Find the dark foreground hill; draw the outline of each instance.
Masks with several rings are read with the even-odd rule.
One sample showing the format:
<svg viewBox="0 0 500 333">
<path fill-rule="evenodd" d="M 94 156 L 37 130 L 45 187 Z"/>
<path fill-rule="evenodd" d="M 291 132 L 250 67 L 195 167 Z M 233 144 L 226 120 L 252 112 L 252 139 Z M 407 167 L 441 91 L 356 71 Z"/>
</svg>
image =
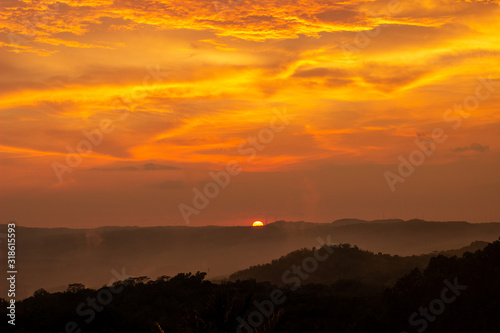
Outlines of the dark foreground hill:
<svg viewBox="0 0 500 333">
<path fill-rule="evenodd" d="M 340 280 L 353 280 L 378 288 L 390 287 L 400 278 L 415 268 L 424 269 L 428 264 L 431 258 L 438 254 L 431 254 L 415 256 L 405 256 L 391 255 L 360 250 L 357 246 L 352 247 L 348 244 L 340 244 L 321 248 L 297 250 L 267 264 L 253 266 L 247 269 L 233 273 L 230 277 L 230 281 L 254 279 L 258 282 L 268 281 L 279 286 L 283 286 L 290 281 L 294 281 L 293 267 L 307 275 L 307 283 L 331 284 Z M 440 252 L 439 255 L 452 256 L 460 256 L 466 252 L 474 252 L 485 247 L 489 243 L 477 241 L 464 248 Z M 317 259 L 323 257 L 327 258 L 323 262 Z M 308 274 L 306 273 L 314 268 L 314 272 Z"/>
<path fill-rule="evenodd" d="M 73 229 L 59 228 L 51 229 L 18 227 L 16 232 L 17 264 L 23 269 L 17 280 L 18 298 L 29 297 L 36 289 L 43 288 L 49 291 L 62 291 L 71 282 L 81 282 L 90 287 L 99 287 L 114 278 L 113 271 L 125 272 L 131 276 L 149 276 L 174 275 L 180 272 L 206 271 L 208 279 L 226 277 L 233 272 L 264 263 L 301 248 L 319 246 L 325 243 L 346 243 L 355 244 L 365 250 L 403 256 L 424 254 L 438 251 L 461 248 L 476 240 L 492 242 L 500 235 L 500 223 L 435 222 L 391 220 L 376 221 L 343 220 L 332 223 L 275 222 L 261 228 L 243 227 L 155 227 L 148 228 L 132 227 L 105 227 L 94 229 Z M 0 269 L 6 272 L 6 251 L 0 251 Z M 0 294 L 6 295 L 6 284 L 0 284 Z M 3 225 L 0 232 L 6 232 Z"/>
<path fill-rule="evenodd" d="M 205 273 L 180 274 L 172 278 L 162 277 L 150 282 L 146 277 L 128 279 L 98 290 L 86 289 L 80 285 L 72 285 L 66 292 L 50 293 L 40 289 L 35 295 L 16 304 L 17 314 L 15 327 L 11 327 L 12 332 L 93 332 L 124 333 L 177 332 L 206 333 L 239 332 L 269 332 L 280 333 L 323 332 L 378 333 L 382 332 L 477 333 L 500 332 L 500 317 L 497 312 L 500 307 L 500 241 L 496 241 L 475 253 L 467 252 L 460 258 L 440 256 L 433 257 L 423 271 L 415 269 L 397 281 L 391 288 L 374 292 L 362 281 L 342 280 L 332 284 L 303 284 L 299 287 L 292 285 L 279 287 L 267 282 L 258 283 L 253 280 L 240 281 L 217 284 L 204 280 Z M 0 313 L 5 319 L 7 303 L 0 299 Z M 0 324 L 0 331 L 5 331 L 8 324 L 4 319 Z"/>
</svg>

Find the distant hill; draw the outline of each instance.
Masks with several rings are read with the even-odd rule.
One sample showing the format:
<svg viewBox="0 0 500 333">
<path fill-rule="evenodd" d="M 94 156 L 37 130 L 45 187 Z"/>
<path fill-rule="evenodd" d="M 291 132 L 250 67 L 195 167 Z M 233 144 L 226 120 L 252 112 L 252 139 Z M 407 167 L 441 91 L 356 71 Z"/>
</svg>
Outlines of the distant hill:
<svg viewBox="0 0 500 333">
<path fill-rule="evenodd" d="M 373 284 L 387 287 L 391 286 L 400 278 L 416 267 L 423 269 L 428 263 L 431 256 L 429 255 L 402 257 L 383 254 L 378 255 L 368 251 L 361 250 L 348 244 L 328 246 L 332 254 L 323 262 L 318 262 L 316 270 L 310 275 L 305 282 L 310 283 L 332 284 L 340 280 L 356 280 L 366 284 Z M 254 279 L 258 282 L 268 281 L 279 286 L 283 286 L 286 279 L 292 280 L 294 276 L 292 266 L 299 266 L 303 263 L 307 262 L 307 258 L 314 258 L 314 251 L 310 249 L 302 249 L 290 253 L 267 264 L 253 266 L 245 270 L 239 271 L 230 276 L 230 281 Z M 327 250 L 323 247 L 320 251 L 327 254 Z M 289 270 L 288 276 L 283 274 Z"/>
<path fill-rule="evenodd" d="M 298 249 L 317 247 L 326 242 L 330 244 L 346 243 L 353 244 L 364 250 L 403 256 L 417 255 L 460 248 L 476 240 L 490 242 L 496 240 L 500 234 L 500 223 L 432 222 L 420 221 L 383 220 L 363 223 L 339 223 L 275 222 L 260 228 L 244 227 L 105 227 L 93 229 L 41 228 L 16 227 L 17 261 L 22 270 L 17 282 L 20 298 L 27 297 L 40 287 L 50 291 L 65 290 L 69 283 L 80 282 L 90 287 L 97 287 L 109 282 L 114 277 L 112 270 L 124 271 L 132 276 L 148 276 L 175 275 L 180 272 L 206 271 L 209 279 L 228 277 L 231 273 L 273 260 Z M 0 251 L 0 269 L 6 271 L 6 251 Z M 5 284 L 0 284 L 0 293 L 5 294 Z M 6 226 L 2 225 L 0 231 L 5 233 Z"/>
<path fill-rule="evenodd" d="M 378 223 L 397 223 L 406 222 L 403 220 L 397 219 L 393 219 L 379 220 L 369 221 L 357 219 L 340 219 L 333 222 L 331 223 L 335 225 L 335 226 L 352 225 L 357 224 Z"/>
<path fill-rule="evenodd" d="M 476 242 L 472 242 L 469 246 L 464 247 L 460 249 L 453 250 L 441 251 L 437 252 L 438 255 L 443 255 L 449 257 L 455 256 L 460 257 L 466 252 L 471 252 L 473 253 L 479 250 L 481 250 L 485 248 L 489 243 L 488 242 L 480 241 L 474 241 Z M 433 255 L 436 255 L 436 252 L 434 252 Z"/>
<path fill-rule="evenodd" d="M 349 244 L 342 244 L 327 247 L 331 253 L 326 261 L 318 262 L 317 269 L 307 279 L 306 283 L 319 283 L 328 285 L 343 280 L 353 280 L 376 287 L 390 287 L 399 279 L 416 268 L 423 269 L 427 266 L 431 257 L 438 255 L 461 257 L 466 252 L 474 252 L 488 246 L 487 242 L 476 241 L 464 248 L 423 255 L 402 257 L 397 255 L 393 256 L 381 253 L 375 254 L 371 252 L 362 250 Z M 291 271 L 292 266 L 306 262 L 310 258 L 314 258 L 315 249 L 302 249 L 290 253 L 266 264 L 258 265 L 233 273 L 228 280 L 232 281 L 254 279 L 258 282 L 268 281 L 279 286 L 284 286 L 284 278 L 292 280 L 288 277 L 294 274 L 284 275 L 284 272 Z M 329 252 L 325 249 L 319 249 L 326 254 Z"/>
<path fill-rule="evenodd" d="M 400 219 L 390 219 L 374 220 L 368 221 L 370 220 L 351 219 L 348 218 L 336 220 L 332 222 L 335 226 L 339 226 L 359 224 L 378 224 L 401 223 L 423 223 L 427 222 L 434 223 L 468 223 L 469 222 L 463 221 L 450 221 L 446 222 L 434 221 L 427 221 L 419 219 L 412 219 L 407 221 Z"/>
</svg>

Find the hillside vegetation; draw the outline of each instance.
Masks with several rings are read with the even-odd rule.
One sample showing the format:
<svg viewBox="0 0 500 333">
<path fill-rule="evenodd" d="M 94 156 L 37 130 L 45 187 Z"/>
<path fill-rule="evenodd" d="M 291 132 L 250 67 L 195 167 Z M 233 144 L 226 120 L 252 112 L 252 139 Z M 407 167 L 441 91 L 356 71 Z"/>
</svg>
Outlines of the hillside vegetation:
<svg viewBox="0 0 500 333">
<path fill-rule="evenodd" d="M 288 270 L 293 270 L 293 266 L 307 265 L 307 259 L 315 257 L 315 251 L 322 251 L 330 256 L 324 261 L 319 263 L 314 273 L 308 274 L 307 283 L 314 283 L 328 284 L 343 280 L 353 280 L 379 287 L 390 287 L 400 278 L 415 268 L 422 269 L 427 266 L 431 257 L 438 253 L 416 256 L 408 256 L 404 257 L 379 253 L 377 254 L 354 247 L 349 244 L 341 244 L 319 249 L 303 249 L 292 252 L 268 264 L 258 265 L 233 273 L 230 277 L 230 281 L 253 279 L 257 281 L 268 281 L 279 286 L 283 286 L 287 280 L 292 280 L 293 273 L 285 274 Z M 440 252 L 439 254 L 447 256 L 459 256 L 468 251 L 473 252 L 484 247 L 489 243 L 477 241 L 464 248 Z"/>
</svg>

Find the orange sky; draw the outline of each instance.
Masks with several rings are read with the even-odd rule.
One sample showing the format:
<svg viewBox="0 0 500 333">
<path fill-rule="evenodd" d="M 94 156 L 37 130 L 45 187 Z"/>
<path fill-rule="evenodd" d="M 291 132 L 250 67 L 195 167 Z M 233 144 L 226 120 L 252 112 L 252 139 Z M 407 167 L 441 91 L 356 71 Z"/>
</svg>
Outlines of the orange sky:
<svg viewBox="0 0 500 333">
<path fill-rule="evenodd" d="M 249 224 L 256 219 L 282 219 L 326 222 L 345 217 L 372 219 L 387 217 L 445 220 L 499 221 L 500 167 L 500 84 L 500 25 L 499 1 L 301 1 L 151 1 L 8 1 L 2 1 L 0 39 L 1 205 L 1 224 L 14 219 L 21 225 L 44 226 L 93 227 L 103 225 L 186 225 L 178 205 L 193 205 L 194 188 L 202 190 L 211 179 L 209 173 L 224 170 L 230 161 L 239 161 L 242 170 L 207 206 L 191 216 L 190 225 L 221 224 Z M 414 140 L 429 140 L 437 127 L 447 136 L 410 176 L 390 187 L 384 173 L 398 174 L 399 155 L 407 158 L 417 147 Z M 269 128 L 277 113 L 286 114 L 286 121 L 276 123 L 280 128 L 251 160 L 244 149 L 252 146 L 248 140 Z M 68 165 L 68 150 L 90 147 L 93 152 L 72 158 L 73 166 Z M 95 133 L 91 143 L 84 133 Z"/>
</svg>

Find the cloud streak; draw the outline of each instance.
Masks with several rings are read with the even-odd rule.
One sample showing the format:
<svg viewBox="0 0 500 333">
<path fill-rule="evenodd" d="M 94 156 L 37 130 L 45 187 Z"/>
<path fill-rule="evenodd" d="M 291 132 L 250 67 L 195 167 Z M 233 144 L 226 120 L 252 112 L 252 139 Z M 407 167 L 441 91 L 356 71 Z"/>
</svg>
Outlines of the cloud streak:
<svg viewBox="0 0 500 333">
<path fill-rule="evenodd" d="M 480 153 L 484 153 L 488 151 L 489 149 L 489 145 L 482 145 L 478 143 L 473 143 L 467 146 L 454 148 L 451 150 L 456 153 L 466 152 L 471 151 Z"/>
</svg>

